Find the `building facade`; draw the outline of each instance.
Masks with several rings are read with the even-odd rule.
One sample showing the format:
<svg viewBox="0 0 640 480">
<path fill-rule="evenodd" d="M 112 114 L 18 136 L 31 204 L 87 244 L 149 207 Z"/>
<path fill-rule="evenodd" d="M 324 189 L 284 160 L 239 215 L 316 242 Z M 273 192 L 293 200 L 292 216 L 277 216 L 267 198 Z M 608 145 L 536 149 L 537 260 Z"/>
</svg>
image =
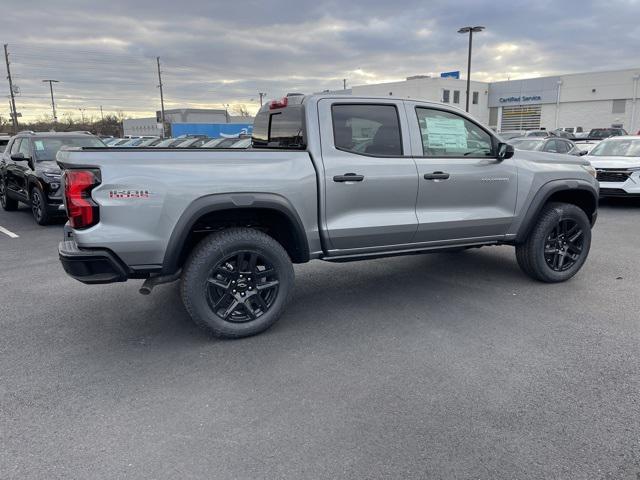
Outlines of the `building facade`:
<svg viewBox="0 0 640 480">
<path fill-rule="evenodd" d="M 640 93 L 640 68 L 622 70 L 562 75 L 529 79 L 494 82 L 471 82 L 472 99 L 469 112 L 481 122 L 498 131 L 534 129 L 544 128 L 548 130 L 564 127 L 580 127 L 587 132 L 590 128 L 620 126 L 632 134 L 640 130 L 640 106 L 637 98 Z M 354 95 L 387 95 L 447 103 L 464 109 L 466 97 L 466 81 L 450 78 L 416 76 L 404 81 L 372 85 L 354 86 L 352 90 Z"/>
<path fill-rule="evenodd" d="M 358 96 L 390 96 L 447 103 L 464 109 L 466 102 L 466 80 L 451 78 L 416 76 L 403 81 L 378 84 L 371 84 L 351 87 L 352 94 Z M 471 95 L 469 113 L 483 123 L 487 124 L 489 119 L 488 100 L 488 83 L 471 81 Z"/>
<path fill-rule="evenodd" d="M 235 124 L 252 125 L 253 121 L 253 117 L 244 117 L 232 116 L 224 109 L 197 109 L 185 108 L 183 109 L 177 109 L 165 110 L 165 136 L 173 135 L 174 136 L 187 133 L 192 134 L 198 134 L 207 126 L 213 127 L 213 131 L 223 131 L 224 127 L 219 126 L 229 124 Z M 162 136 L 161 112 L 159 110 L 154 117 L 131 119 L 125 119 L 123 123 L 124 136 Z M 177 125 L 175 129 L 178 133 L 173 132 L 173 125 Z"/>
</svg>

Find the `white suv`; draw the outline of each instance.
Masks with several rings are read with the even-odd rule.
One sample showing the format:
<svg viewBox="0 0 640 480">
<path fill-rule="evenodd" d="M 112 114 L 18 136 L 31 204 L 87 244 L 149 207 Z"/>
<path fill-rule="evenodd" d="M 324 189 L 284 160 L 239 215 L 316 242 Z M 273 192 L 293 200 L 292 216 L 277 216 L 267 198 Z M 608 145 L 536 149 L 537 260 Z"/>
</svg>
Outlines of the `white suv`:
<svg viewBox="0 0 640 480">
<path fill-rule="evenodd" d="M 640 136 L 617 136 L 603 140 L 593 147 L 587 157 L 597 172 L 597 178 L 600 184 L 600 196 L 640 196 Z"/>
</svg>

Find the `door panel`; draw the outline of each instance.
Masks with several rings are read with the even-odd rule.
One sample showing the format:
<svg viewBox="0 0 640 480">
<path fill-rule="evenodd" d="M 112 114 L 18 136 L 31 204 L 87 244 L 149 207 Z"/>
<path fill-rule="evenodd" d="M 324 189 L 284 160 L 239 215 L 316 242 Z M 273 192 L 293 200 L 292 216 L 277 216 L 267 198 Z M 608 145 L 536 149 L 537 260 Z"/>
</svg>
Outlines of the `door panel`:
<svg viewBox="0 0 640 480">
<path fill-rule="evenodd" d="M 415 204 L 418 187 L 416 164 L 410 156 L 410 145 L 407 135 L 400 135 L 398 128 L 407 133 L 407 122 L 402 100 L 376 100 L 374 106 L 370 102 L 336 99 L 322 99 L 318 105 L 322 157 L 324 168 L 324 220 L 332 250 L 346 250 L 407 244 L 411 242 L 417 228 Z M 352 181 L 346 174 L 355 174 L 356 178 Z"/>
<path fill-rule="evenodd" d="M 499 237 L 505 235 L 514 218 L 517 190 L 517 170 L 513 159 L 498 161 L 493 155 L 496 146 L 492 136 L 481 127 L 465 117 L 456 113 L 431 109 L 426 115 L 421 109 L 417 111 L 407 104 L 407 117 L 416 135 L 411 135 L 416 141 L 412 142 L 419 176 L 419 188 L 416 208 L 419 224 L 415 242 L 439 242 L 451 240 L 467 240 L 484 237 Z"/>
</svg>

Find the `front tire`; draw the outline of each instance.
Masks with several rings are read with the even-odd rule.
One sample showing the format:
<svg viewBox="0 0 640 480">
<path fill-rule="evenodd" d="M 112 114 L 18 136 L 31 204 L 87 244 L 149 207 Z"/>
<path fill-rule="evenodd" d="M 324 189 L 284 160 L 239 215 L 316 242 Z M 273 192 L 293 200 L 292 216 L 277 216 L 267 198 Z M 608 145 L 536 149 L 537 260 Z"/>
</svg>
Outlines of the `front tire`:
<svg viewBox="0 0 640 480">
<path fill-rule="evenodd" d="M 13 211 L 17 210 L 18 206 L 18 201 L 9 197 L 5 177 L 0 180 L 0 204 L 5 211 Z"/>
<path fill-rule="evenodd" d="M 571 278 L 582 268 L 590 250 L 591 236 L 591 225 L 587 216 L 583 210 L 575 205 L 571 204 L 553 202 L 545 206 L 542 211 L 527 239 L 523 244 L 516 245 L 516 258 L 521 269 L 528 275 L 537 280 L 548 283 L 562 282 Z"/>
<path fill-rule="evenodd" d="M 46 198 L 43 192 L 38 186 L 32 187 L 30 200 L 33 217 L 38 224 L 43 226 L 49 224 L 51 220 L 50 215 L 47 209 L 47 205 Z"/>
<path fill-rule="evenodd" d="M 184 305 L 194 322 L 219 338 L 241 338 L 261 333 L 273 325 L 280 317 L 293 289 L 294 273 L 291 261 L 286 251 L 276 240 L 262 232 L 247 228 L 232 228 L 208 236 L 196 246 L 185 263 L 182 276 L 181 293 Z"/>
</svg>

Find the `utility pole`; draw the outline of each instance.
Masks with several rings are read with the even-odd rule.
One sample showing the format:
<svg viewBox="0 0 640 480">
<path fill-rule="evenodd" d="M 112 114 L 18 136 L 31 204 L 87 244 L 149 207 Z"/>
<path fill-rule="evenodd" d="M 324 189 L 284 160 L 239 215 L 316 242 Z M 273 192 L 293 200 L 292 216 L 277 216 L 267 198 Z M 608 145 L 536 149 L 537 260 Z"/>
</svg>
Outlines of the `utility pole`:
<svg viewBox="0 0 640 480">
<path fill-rule="evenodd" d="M 101 121 L 104 122 L 103 106 L 101 105 L 100 105 Z"/>
<path fill-rule="evenodd" d="M 80 107 L 77 109 L 81 112 L 82 124 L 84 125 L 85 122 L 84 111 L 87 109 Z"/>
<path fill-rule="evenodd" d="M 266 98 L 267 93 L 261 92 L 259 92 L 260 105 L 262 108 L 263 104 L 263 100 L 265 96 Z"/>
<path fill-rule="evenodd" d="M 14 133 L 18 133 L 18 114 L 16 110 L 14 92 L 11 74 L 10 70 L 10 66 L 8 50 L 8 44 L 4 44 L 4 50 L 8 81 L 9 85 L 11 102 L 11 107 L 12 111 L 11 115 L 13 123 Z"/>
<path fill-rule="evenodd" d="M 161 106 L 161 114 L 162 134 L 162 138 L 166 137 L 165 136 L 165 111 L 164 106 L 163 89 L 163 85 L 161 75 L 160 60 L 160 56 L 156 57 L 157 61 L 157 66 L 158 80 L 159 82 L 158 87 L 160 92 Z"/>
<path fill-rule="evenodd" d="M 346 84 L 347 80 L 345 79 L 343 79 L 343 90 L 346 90 Z"/>
<path fill-rule="evenodd" d="M 52 85 L 54 83 L 59 83 L 59 81 L 57 80 L 50 79 L 46 79 L 41 81 L 44 83 L 49 83 L 50 89 L 51 98 L 51 102 L 53 114 L 53 122 L 57 124 L 57 117 L 56 113 L 54 97 Z"/>
</svg>

